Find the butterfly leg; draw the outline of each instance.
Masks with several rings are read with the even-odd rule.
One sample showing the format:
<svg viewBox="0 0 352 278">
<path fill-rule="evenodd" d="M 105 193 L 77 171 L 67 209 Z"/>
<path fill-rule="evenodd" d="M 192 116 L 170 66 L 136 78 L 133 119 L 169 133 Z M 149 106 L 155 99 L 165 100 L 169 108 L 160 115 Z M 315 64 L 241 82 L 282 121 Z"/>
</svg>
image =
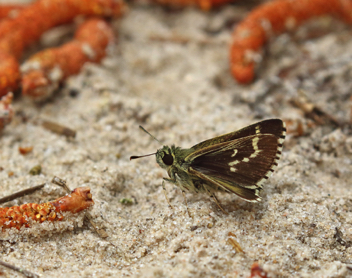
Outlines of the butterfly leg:
<svg viewBox="0 0 352 278">
<path fill-rule="evenodd" d="M 227 214 L 229 213 L 225 211 L 220 204 L 220 203 L 216 196 L 214 192 L 213 191 L 212 193 L 206 185 L 203 185 L 204 188 L 207 193 L 214 201 L 218 206 L 222 212 L 225 212 L 223 213 Z"/>
<path fill-rule="evenodd" d="M 169 182 L 177 185 L 177 181 L 172 179 L 164 178 L 162 179 L 164 180 L 163 183 L 163 187 L 165 195 L 166 198 L 171 208 L 173 208 L 170 203 L 167 197 L 165 191 L 166 193 L 165 185 L 164 185 L 164 181 L 168 181 Z M 187 200 L 186 198 L 184 189 L 181 187 L 182 192 L 185 202 L 188 214 L 190 218 L 192 218 L 189 210 Z M 177 176 L 179 175 L 175 174 L 175 179 L 179 177 Z"/>
<path fill-rule="evenodd" d="M 163 180 L 162 185 L 162 186 L 166 200 L 167 200 L 167 202 L 171 209 L 173 209 L 173 207 L 170 202 L 167 196 L 165 185 L 165 180 Z"/>
<path fill-rule="evenodd" d="M 220 209 L 226 214 L 227 214 L 229 213 L 225 211 L 220 204 L 220 203 L 215 194 L 213 192 L 211 196 Z"/>
<path fill-rule="evenodd" d="M 186 192 L 182 190 L 182 192 L 185 202 L 188 214 L 190 218 L 192 218 L 189 210 L 187 201 L 185 193 Z"/>
</svg>

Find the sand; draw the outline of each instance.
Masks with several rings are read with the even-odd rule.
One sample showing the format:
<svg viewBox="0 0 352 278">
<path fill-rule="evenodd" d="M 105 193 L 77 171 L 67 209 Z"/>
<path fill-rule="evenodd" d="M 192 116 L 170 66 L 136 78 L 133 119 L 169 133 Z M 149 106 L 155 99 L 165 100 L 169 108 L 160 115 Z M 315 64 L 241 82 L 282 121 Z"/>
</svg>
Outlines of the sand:
<svg viewBox="0 0 352 278">
<path fill-rule="evenodd" d="M 123 19 L 113 23 L 118 40 L 111 48 L 108 57 L 99 65 L 87 64 L 80 74 L 69 79 L 57 95 L 45 103 L 37 104 L 21 97 L 15 100 L 16 116 L 0 137 L 1 197 L 37 184 L 46 183 L 45 189 L 4 205 L 8 206 L 31 202 L 44 202 L 55 199 L 65 194 L 64 190 L 50 182 L 54 175 L 63 178 L 71 188 L 90 186 L 95 204 L 90 211 L 96 225 L 105 229 L 110 238 L 101 239 L 80 213 L 77 217 L 68 216 L 65 222 L 38 225 L 20 232 L 13 230 L 2 233 L 0 244 L 0 259 L 46 277 L 249 277 L 251 265 L 257 261 L 271 277 L 352 277 L 352 211 L 351 183 L 352 179 L 351 91 L 352 83 L 352 36 L 350 27 L 328 17 L 310 22 L 296 32 L 273 38 L 265 49 L 255 82 L 247 86 L 238 85 L 230 75 L 228 56 L 232 28 L 230 22 L 238 22 L 258 1 L 239 3 L 207 13 L 193 9 L 170 12 L 156 6 L 134 5 Z M 154 156 L 130 161 L 129 156 L 155 152 L 161 145 L 138 128 L 140 124 L 165 145 L 175 145 L 187 148 L 201 141 L 226 133 L 267 118 L 281 118 L 291 125 L 278 168 L 265 184 L 261 203 L 248 203 L 232 194 L 221 193 L 217 195 L 228 215 L 224 214 L 206 194 L 186 194 L 192 218 L 188 216 L 181 191 L 172 184 L 166 184 L 166 190 L 174 209 L 168 207 L 161 184 L 167 173 L 156 164 Z M 339 127 L 329 124 L 308 126 L 313 122 L 291 103 L 303 92 L 316 105 L 343 124 Z M 41 119 L 51 120 L 76 130 L 77 138 L 69 139 L 44 129 L 39 123 Z M 23 277 L 17 273 L 0 267 L 3 277 Z M 29 175 L 29 170 L 40 163 L 43 172 L 36 176 Z M 33 151 L 25 156 L 19 154 L 18 147 L 33 146 Z M 294 133 L 294 123 L 303 122 L 303 134 Z M 231 245 L 231 240 L 239 243 L 243 252 Z M 132 201 L 130 205 L 120 202 L 124 197 Z"/>
</svg>

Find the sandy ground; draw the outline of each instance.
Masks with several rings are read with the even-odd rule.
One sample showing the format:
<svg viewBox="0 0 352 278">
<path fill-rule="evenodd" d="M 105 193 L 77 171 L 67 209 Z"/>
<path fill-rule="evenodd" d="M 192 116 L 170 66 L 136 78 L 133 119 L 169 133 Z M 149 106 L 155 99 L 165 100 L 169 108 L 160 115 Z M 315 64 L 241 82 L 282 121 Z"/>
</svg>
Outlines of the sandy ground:
<svg viewBox="0 0 352 278">
<path fill-rule="evenodd" d="M 351 93 L 352 81 L 352 35 L 350 27 L 329 18 L 312 21 L 293 34 L 284 34 L 272 40 L 265 50 L 264 60 L 258 69 L 258 79 L 250 86 L 237 85 L 229 73 L 228 52 L 232 28 L 230 23 L 238 22 L 255 5 L 254 1 L 250 4 L 238 4 L 207 13 L 192 9 L 172 12 L 153 6 L 132 6 L 130 12 L 121 20 L 114 23 L 118 42 L 111 47 L 111 52 L 101 65 L 87 65 L 78 76 L 71 78 L 57 95 L 45 103 L 35 104 L 23 97 L 15 101 L 16 117 L 1 135 L 0 162 L 1 197 L 40 183 L 48 183 L 43 190 L 4 205 L 8 206 L 31 202 L 45 202 L 66 194 L 49 180 L 55 175 L 65 179 L 71 188 L 90 186 L 95 204 L 91 211 L 96 225 L 104 227 L 109 236 L 108 240 L 101 239 L 89 224 L 83 222 L 83 214 L 61 223 L 39 225 L 21 232 L 13 231 L 1 232 L 0 259 L 47 277 L 249 277 L 251 264 L 256 261 L 273 277 L 352 277 L 352 272 L 347 268 L 352 262 L 352 199 L 350 194 L 352 177 Z M 264 186 L 261 204 L 248 203 L 231 194 L 217 194 L 228 214 L 224 214 L 208 196 L 201 194 L 186 194 L 192 218 L 188 216 L 181 191 L 170 183 L 165 187 L 174 209 L 168 208 L 161 185 L 162 178 L 168 174 L 156 164 L 154 157 L 130 161 L 129 156 L 152 153 L 162 146 L 138 128 L 141 124 L 165 145 L 173 144 L 187 148 L 203 140 L 235 130 L 260 120 L 276 117 L 286 120 L 292 130 L 286 139 L 282 158 L 276 171 Z M 299 89 L 321 109 L 336 118 L 342 125 L 314 125 L 292 102 L 299 94 Z M 46 130 L 38 123 L 40 119 L 52 120 L 76 130 L 76 139 L 69 139 Z M 29 176 L 29 169 L 38 164 L 42 165 L 42 173 L 37 176 Z M 0 277 L 22 277 L 11 271 L 0 267 Z M 33 152 L 24 156 L 17 151 L 20 146 L 33 146 Z M 303 122 L 303 135 L 295 136 L 294 123 Z M 236 240 L 244 251 L 240 253 L 228 242 Z M 129 206 L 119 201 L 128 197 L 133 203 Z"/>
</svg>

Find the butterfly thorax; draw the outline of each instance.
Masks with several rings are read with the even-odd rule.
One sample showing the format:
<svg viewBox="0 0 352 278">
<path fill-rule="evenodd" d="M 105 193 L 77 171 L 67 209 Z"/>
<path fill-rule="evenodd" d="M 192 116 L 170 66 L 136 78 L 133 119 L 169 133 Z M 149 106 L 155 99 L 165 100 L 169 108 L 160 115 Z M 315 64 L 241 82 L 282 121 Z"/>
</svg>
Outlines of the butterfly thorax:
<svg viewBox="0 0 352 278">
<path fill-rule="evenodd" d="M 189 173 L 189 169 L 192 163 L 185 158 L 194 151 L 191 149 L 183 149 L 179 147 L 171 146 L 164 146 L 156 152 L 156 161 L 162 168 L 166 169 L 170 179 L 164 179 L 173 183 L 181 188 L 182 191 L 188 191 L 197 192 L 199 191 L 198 186 L 196 187 L 192 178 Z"/>
<path fill-rule="evenodd" d="M 164 146 L 156 152 L 156 160 L 157 162 L 160 166 L 168 171 L 170 177 L 171 177 L 170 173 L 173 172 L 183 171 L 187 171 L 189 164 L 188 162 L 185 162 L 185 157 L 192 151 L 189 149 L 183 149 L 179 147 L 175 147 L 174 145 L 171 145 L 171 147 L 167 146 Z"/>
</svg>

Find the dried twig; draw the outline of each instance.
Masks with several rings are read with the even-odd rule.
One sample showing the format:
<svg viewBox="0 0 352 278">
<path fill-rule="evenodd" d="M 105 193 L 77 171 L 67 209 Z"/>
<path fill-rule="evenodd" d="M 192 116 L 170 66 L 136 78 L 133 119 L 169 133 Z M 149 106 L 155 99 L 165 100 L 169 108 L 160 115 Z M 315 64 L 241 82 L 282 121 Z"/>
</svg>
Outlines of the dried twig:
<svg viewBox="0 0 352 278">
<path fill-rule="evenodd" d="M 325 124 L 331 124 L 337 127 L 342 125 L 333 117 L 333 116 L 327 113 L 313 103 L 305 96 L 303 92 L 299 92 L 300 96 L 296 98 L 291 99 L 291 104 L 300 109 L 304 112 L 305 116 L 313 120 L 316 124 L 320 125 Z"/>
<path fill-rule="evenodd" d="M 20 273 L 24 275 L 25 277 L 32 278 L 39 278 L 40 276 L 34 273 L 28 271 L 20 267 L 15 266 L 0 260 L 0 265 L 4 266 L 5 267 Z"/>
<path fill-rule="evenodd" d="M 42 125 L 45 129 L 49 130 L 57 134 L 67 137 L 75 138 L 76 134 L 76 131 L 70 128 L 54 122 L 46 120 L 43 120 Z"/>
<path fill-rule="evenodd" d="M 33 193 L 38 190 L 43 188 L 46 184 L 47 183 L 44 183 L 39 185 L 20 191 L 15 193 L 7 196 L 0 199 L 0 204 L 8 202 L 16 199 Z"/>
</svg>

